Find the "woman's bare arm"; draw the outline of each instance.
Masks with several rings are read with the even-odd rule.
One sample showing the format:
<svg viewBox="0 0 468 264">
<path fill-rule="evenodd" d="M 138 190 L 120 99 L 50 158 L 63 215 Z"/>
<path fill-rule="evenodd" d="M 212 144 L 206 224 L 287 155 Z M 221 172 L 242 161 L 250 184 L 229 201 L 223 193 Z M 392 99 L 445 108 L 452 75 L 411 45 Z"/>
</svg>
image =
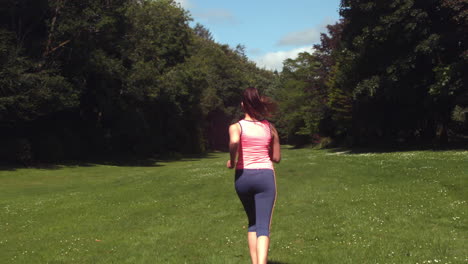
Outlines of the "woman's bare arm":
<svg viewBox="0 0 468 264">
<path fill-rule="evenodd" d="M 270 158 L 273 162 L 278 163 L 281 161 L 281 157 L 280 144 L 279 136 L 277 131 L 273 125 L 271 125 L 272 139 L 270 147 Z"/>
<path fill-rule="evenodd" d="M 234 168 L 236 163 L 236 159 L 238 154 L 238 150 L 240 138 L 240 128 L 238 123 L 231 125 L 229 128 L 229 133 L 230 139 L 229 144 L 230 160 L 228 160 L 227 165 L 228 168 Z"/>
</svg>

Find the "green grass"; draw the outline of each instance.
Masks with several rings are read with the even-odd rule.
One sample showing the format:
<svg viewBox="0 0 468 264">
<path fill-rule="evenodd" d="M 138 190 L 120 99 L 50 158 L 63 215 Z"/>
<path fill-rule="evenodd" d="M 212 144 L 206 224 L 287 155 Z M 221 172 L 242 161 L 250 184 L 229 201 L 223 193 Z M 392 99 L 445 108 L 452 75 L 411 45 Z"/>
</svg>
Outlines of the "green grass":
<svg viewBox="0 0 468 264">
<path fill-rule="evenodd" d="M 60 166 L 49 169 L 14 169 L 0 171 L 0 263 L 249 263 L 245 234 L 246 218 L 233 188 L 233 171 L 223 168 L 228 155 L 224 153 L 213 153 L 205 158 L 157 163 L 153 166 L 122 166 L 95 164 L 79 166 Z M 353 154 L 320 150 L 283 148 L 283 162 L 277 166 L 278 197 L 273 218 L 270 259 L 274 263 L 468 263 L 468 151 L 419 151 Z"/>
</svg>

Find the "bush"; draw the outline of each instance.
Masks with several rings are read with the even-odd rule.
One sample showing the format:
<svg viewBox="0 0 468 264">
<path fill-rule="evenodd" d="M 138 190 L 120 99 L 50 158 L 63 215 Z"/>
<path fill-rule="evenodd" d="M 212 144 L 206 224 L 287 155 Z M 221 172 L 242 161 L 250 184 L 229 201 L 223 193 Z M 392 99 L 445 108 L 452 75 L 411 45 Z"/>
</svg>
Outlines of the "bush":
<svg viewBox="0 0 468 264">
<path fill-rule="evenodd" d="M 35 138 L 33 146 L 34 154 L 37 160 L 50 162 L 53 161 L 64 160 L 64 152 L 63 143 L 57 135 L 48 133 L 41 133 Z"/>
<path fill-rule="evenodd" d="M 0 159 L 7 161 L 21 163 L 25 165 L 29 164 L 33 158 L 32 150 L 30 142 L 27 138 L 15 138 L 11 139 L 6 138 L 0 142 L 2 148 L 0 148 Z"/>
<path fill-rule="evenodd" d="M 72 128 L 64 128 L 62 138 L 63 148 L 64 154 L 66 158 L 75 159 L 79 159 L 86 156 L 89 152 L 88 148 L 88 144 L 80 133 L 80 130 L 75 130 Z"/>
<path fill-rule="evenodd" d="M 329 148 L 333 147 L 335 142 L 334 141 L 332 138 L 328 137 L 323 137 L 319 139 L 318 147 L 322 149 L 323 148 Z"/>
</svg>

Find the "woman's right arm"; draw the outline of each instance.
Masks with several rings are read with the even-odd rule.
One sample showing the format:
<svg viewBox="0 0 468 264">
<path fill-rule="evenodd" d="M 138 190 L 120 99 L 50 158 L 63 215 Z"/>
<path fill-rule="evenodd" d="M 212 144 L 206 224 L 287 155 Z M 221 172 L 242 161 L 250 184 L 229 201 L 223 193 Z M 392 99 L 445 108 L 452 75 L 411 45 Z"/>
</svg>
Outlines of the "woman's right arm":
<svg viewBox="0 0 468 264">
<path fill-rule="evenodd" d="M 230 138 L 229 145 L 230 158 L 227 163 L 227 167 L 231 169 L 235 167 L 236 163 L 236 159 L 238 154 L 238 150 L 240 138 L 240 128 L 238 123 L 231 125 L 229 128 L 229 134 Z"/>
<path fill-rule="evenodd" d="M 270 158 L 273 162 L 278 163 L 281 161 L 281 156 L 280 145 L 279 136 L 277 131 L 273 125 L 271 125 L 272 139 L 270 149 Z"/>
</svg>

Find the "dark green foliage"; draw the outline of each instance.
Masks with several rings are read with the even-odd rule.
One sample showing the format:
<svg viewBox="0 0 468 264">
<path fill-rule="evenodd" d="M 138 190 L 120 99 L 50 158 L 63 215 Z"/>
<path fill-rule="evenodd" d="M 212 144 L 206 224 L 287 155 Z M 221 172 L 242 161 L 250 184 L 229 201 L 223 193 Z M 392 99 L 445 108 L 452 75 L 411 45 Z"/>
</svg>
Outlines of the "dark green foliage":
<svg viewBox="0 0 468 264">
<path fill-rule="evenodd" d="M 67 1 L 59 0 L 19 1 L 7 0 L 0 10 L 0 117 L 1 137 L 7 141 L 12 138 L 23 143 L 13 144 L 10 150 L 21 149 L 28 141 L 29 150 L 23 152 L 38 160 L 80 159 L 92 155 L 165 155 L 178 152 L 197 153 L 227 145 L 227 127 L 239 112 L 240 90 L 250 85 L 265 89 L 271 82 L 272 73 L 260 70 L 245 58 L 241 44 L 235 49 L 214 42 L 208 29 L 198 24 L 194 29 L 189 28 L 190 15 L 171 0 L 149 1 L 118 0 L 96 1 Z"/>
<path fill-rule="evenodd" d="M 176 104 L 173 112 L 174 116 L 182 117 L 184 133 L 189 133 L 195 137 L 180 137 L 189 140 L 199 140 L 205 146 L 209 148 L 220 149 L 226 148 L 228 140 L 227 129 L 230 123 L 240 116 L 240 103 L 242 90 L 249 86 L 255 86 L 265 92 L 273 81 L 271 72 L 258 69 L 255 64 L 249 61 L 241 54 L 225 45 L 220 45 L 209 39 L 196 36 L 190 51 L 192 55 L 186 62 L 175 67 L 164 75 L 162 80 L 170 98 L 176 98 Z"/>
<path fill-rule="evenodd" d="M 13 33 L 4 29 L 0 29 L 0 121 L 12 124 L 22 120 L 31 120 L 39 116 L 58 111 L 64 108 L 76 106 L 78 103 L 78 92 L 73 90 L 71 84 L 52 67 L 45 69 L 35 63 L 33 59 L 28 58 L 22 55 L 22 51 L 14 37 Z"/>
<path fill-rule="evenodd" d="M 24 165 L 28 165 L 33 158 L 32 148 L 31 143 L 28 139 L 24 138 L 14 137 L 16 138 L 2 138 L 0 141 L 1 146 L 0 151 L 0 159 L 5 161 L 12 162 L 19 162 Z"/>
<path fill-rule="evenodd" d="M 287 60 L 282 75 L 282 85 L 293 95 L 282 102 L 285 109 L 294 109 L 285 116 L 290 130 L 295 134 L 328 136 L 357 145 L 415 143 L 422 144 L 433 143 L 444 144 L 466 133 L 466 121 L 462 118 L 468 106 L 468 94 L 466 74 L 467 64 L 467 45 L 466 30 L 468 26 L 467 1 L 446 0 L 442 1 L 408 0 L 380 1 L 354 1 L 342 0 L 341 7 L 342 22 L 328 27 L 329 35 L 322 35 L 321 43 L 315 46 L 315 53 L 306 55 L 310 58 L 304 61 L 305 54 L 294 60 Z"/>
<path fill-rule="evenodd" d="M 319 66 L 313 55 L 305 52 L 300 54 L 296 60 L 289 59 L 284 62 L 284 67 L 280 79 L 280 85 L 281 89 L 277 89 L 274 94 L 275 98 L 280 104 L 280 115 L 278 124 L 283 138 L 287 140 L 290 144 L 299 145 L 307 143 L 311 140 L 310 135 L 318 132 L 318 123 L 322 112 L 318 109 L 324 105 L 320 99 L 319 91 L 313 88 L 313 84 L 316 80 L 314 74 Z"/>
<path fill-rule="evenodd" d="M 299 54 L 298 58 L 285 60 L 278 86 L 274 91 L 274 97 L 280 104 L 280 112 L 282 113 L 277 122 L 280 127 L 280 132 L 284 140 L 291 144 L 298 146 L 313 142 L 317 144 L 321 137 L 336 137 L 344 133 L 343 127 L 349 118 L 349 102 L 348 97 L 344 96 L 341 90 L 334 89 L 335 73 L 339 58 L 336 53 L 339 48 L 339 39 L 344 23 L 340 22 L 334 25 L 329 25 L 327 34 L 321 34 L 321 44 L 313 46 L 315 50 L 312 55 L 306 52 Z"/>
<path fill-rule="evenodd" d="M 245 47 L 240 44 L 233 48 L 215 42 L 209 30 L 198 23 L 193 29 L 189 27 L 190 15 L 172 0 L 108 0 L 104 1 L 26 0 L 3 0 L 0 9 L 0 129 L 1 159 L 17 160 L 26 164 L 34 159 L 40 160 L 81 159 L 93 155 L 171 155 L 175 153 L 197 153 L 212 149 L 223 149 L 227 145 L 229 124 L 241 116 L 239 104 L 241 91 L 248 86 L 255 86 L 279 103 L 279 114 L 273 119 L 284 142 L 300 145 L 316 142 L 329 147 L 343 142 L 355 144 L 442 143 L 465 137 L 468 125 L 467 111 L 468 107 L 466 30 L 468 21 L 466 1 L 446 0 L 341 1 L 342 20 L 328 27 L 312 54 L 302 53 L 298 58 L 286 60 L 281 74 L 259 69 L 245 55 Z"/>
<path fill-rule="evenodd" d="M 341 12 L 347 22 L 343 35 L 343 47 L 354 60 L 342 72 L 349 81 L 340 85 L 353 87 L 354 102 L 353 113 L 353 135 L 356 139 L 365 138 L 378 140 L 383 137 L 387 141 L 403 140 L 408 141 L 417 139 L 424 140 L 433 140 L 437 138 L 440 142 L 447 142 L 447 133 L 450 123 L 450 115 L 455 106 L 455 100 L 467 91 L 462 69 L 466 69 L 466 59 L 463 55 L 466 51 L 466 39 L 462 33 L 467 26 L 466 21 L 458 20 L 458 15 L 463 15 L 463 10 L 451 7 L 457 1 L 428 1 L 406 0 L 387 2 L 363 1 L 355 2 L 343 0 Z"/>
</svg>

